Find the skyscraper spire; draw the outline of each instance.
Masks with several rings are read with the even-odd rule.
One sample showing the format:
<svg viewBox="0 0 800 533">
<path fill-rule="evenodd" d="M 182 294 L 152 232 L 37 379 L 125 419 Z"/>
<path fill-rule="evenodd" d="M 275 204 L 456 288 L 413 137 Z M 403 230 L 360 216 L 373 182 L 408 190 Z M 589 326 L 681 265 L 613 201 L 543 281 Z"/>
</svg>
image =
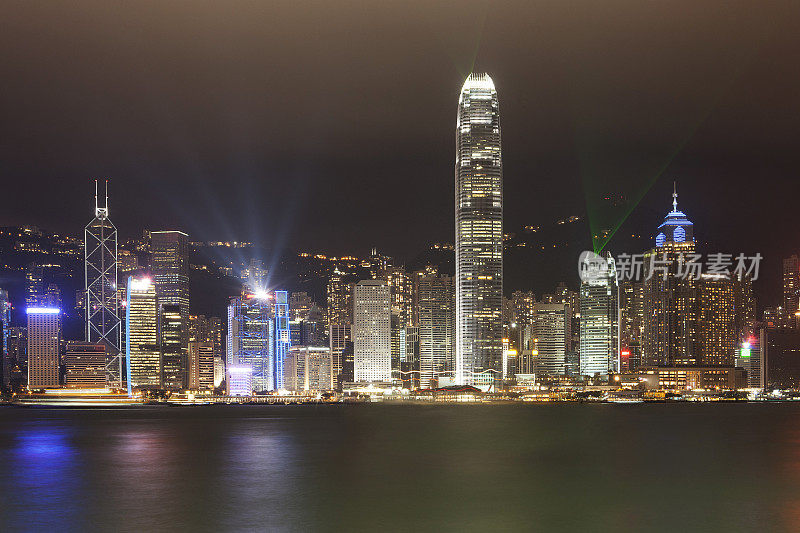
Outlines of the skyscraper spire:
<svg viewBox="0 0 800 533">
<path fill-rule="evenodd" d="M 673 212 L 677 212 L 677 196 L 676 187 L 676 183 L 674 180 L 673 185 Z"/>
<path fill-rule="evenodd" d="M 104 219 L 108 217 L 108 179 L 105 180 L 105 202 L 104 207 L 99 207 L 98 190 L 98 181 L 99 180 L 95 179 L 95 217 L 99 219 Z"/>
</svg>

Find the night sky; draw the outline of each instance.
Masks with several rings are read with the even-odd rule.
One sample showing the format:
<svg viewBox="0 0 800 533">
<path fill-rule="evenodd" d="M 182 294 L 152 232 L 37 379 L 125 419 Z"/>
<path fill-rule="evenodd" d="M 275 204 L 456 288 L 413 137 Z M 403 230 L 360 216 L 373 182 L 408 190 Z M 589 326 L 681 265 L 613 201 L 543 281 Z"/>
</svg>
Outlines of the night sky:
<svg viewBox="0 0 800 533">
<path fill-rule="evenodd" d="M 652 213 L 653 230 L 670 207 L 672 182 L 677 180 L 680 206 L 696 224 L 696 235 L 722 250 L 763 253 L 774 270 L 781 256 L 800 250 L 800 237 L 794 227 L 800 164 L 800 10 L 795 2 L 726 1 L 350 2 L 312 2 L 3 2 L 0 6 L 0 63 L 2 104 L 0 155 L 4 199 L 0 224 L 33 223 L 47 230 L 78 233 L 91 215 L 91 179 L 111 177 L 111 215 L 123 236 L 137 236 L 143 228 L 180 228 L 197 240 L 239 239 L 335 253 L 365 253 L 373 244 L 395 256 L 411 256 L 432 241 L 453 241 L 453 170 L 456 105 L 463 78 L 472 69 L 490 72 L 499 92 L 503 141 L 506 228 L 588 212 L 591 223 L 603 194 L 623 194 L 640 213 Z"/>
</svg>

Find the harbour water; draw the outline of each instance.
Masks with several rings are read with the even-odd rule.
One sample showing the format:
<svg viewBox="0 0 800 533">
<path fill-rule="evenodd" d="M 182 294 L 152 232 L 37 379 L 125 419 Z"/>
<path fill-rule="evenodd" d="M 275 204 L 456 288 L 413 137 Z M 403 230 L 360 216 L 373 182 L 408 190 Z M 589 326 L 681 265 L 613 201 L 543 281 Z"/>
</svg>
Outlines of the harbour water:
<svg viewBox="0 0 800 533">
<path fill-rule="evenodd" d="M 88 409 L 0 408 L 0 528 L 4 531 L 438 531 L 536 530 L 541 531 L 686 531 L 797 530 L 800 526 L 800 403 L 738 403 L 734 404 L 368 405 L 147 407 L 128 409 Z"/>
</svg>

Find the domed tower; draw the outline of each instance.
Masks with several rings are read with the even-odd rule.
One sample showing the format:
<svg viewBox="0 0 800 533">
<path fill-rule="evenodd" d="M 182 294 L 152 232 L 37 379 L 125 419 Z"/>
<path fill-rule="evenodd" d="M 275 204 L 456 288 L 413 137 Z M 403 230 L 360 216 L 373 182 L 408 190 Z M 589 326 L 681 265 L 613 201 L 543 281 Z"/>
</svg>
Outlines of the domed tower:
<svg viewBox="0 0 800 533">
<path fill-rule="evenodd" d="M 694 242 L 693 229 L 693 224 L 682 211 L 679 211 L 677 207 L 677 195 L 675 186 L 674 184 L 673 195 L 673 209 L 667 215 L 663 223 L 659 226 L 657 235 L 655 239 L 656 247 L 661 248 L 667 243 L 681 243 Z"/>
</svg>

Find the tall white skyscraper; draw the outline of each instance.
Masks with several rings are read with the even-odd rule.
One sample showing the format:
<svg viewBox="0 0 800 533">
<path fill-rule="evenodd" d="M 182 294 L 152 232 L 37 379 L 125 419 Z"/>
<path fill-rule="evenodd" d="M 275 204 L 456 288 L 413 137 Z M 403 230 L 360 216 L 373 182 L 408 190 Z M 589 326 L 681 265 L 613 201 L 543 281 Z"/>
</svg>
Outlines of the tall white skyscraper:
<svg viewBox="0 0 800 533">
<path fill-rule="evenodd" d="M 390 289 L 387 283 L 381 280 L 364 280 L 356 284 L 354 290 L 354 319 L 353 330 L 354 352 L 354 378 L 356 382 L 390 382 L 392 378 L 391 359 L 391 336 Z"/>
<path fill-rule="evenodd" d="M 580 296 L 580 374 L 590 376 L 598 374 L 603 375 L 619 371 L 619 298 L 615 262 L 609 253 L 606 259 L 608 267 L 604 274 L 585 279 L 581 282 Z"/>
<path fill-rule="evenodd" d="M 472 385 L 488 390 L 502 378 L 502 324 L 503 226 L 501 141 L 498 98 L 492 79 L 486 74 L 471 74 L 464 83 L 459 100 L 456 135 L 455 190 L 456 313 L 456 354 L 455 377 L 457 383 Z"/>
</svg>

